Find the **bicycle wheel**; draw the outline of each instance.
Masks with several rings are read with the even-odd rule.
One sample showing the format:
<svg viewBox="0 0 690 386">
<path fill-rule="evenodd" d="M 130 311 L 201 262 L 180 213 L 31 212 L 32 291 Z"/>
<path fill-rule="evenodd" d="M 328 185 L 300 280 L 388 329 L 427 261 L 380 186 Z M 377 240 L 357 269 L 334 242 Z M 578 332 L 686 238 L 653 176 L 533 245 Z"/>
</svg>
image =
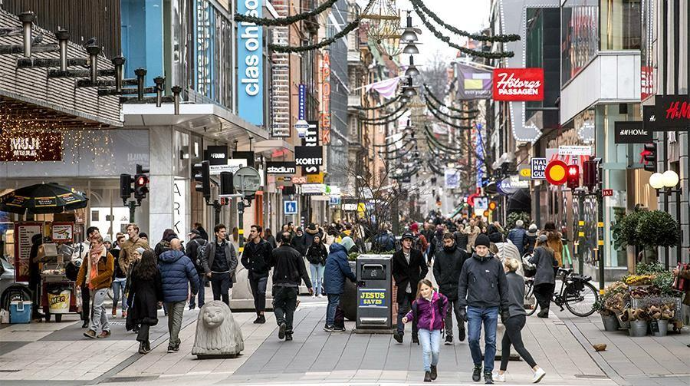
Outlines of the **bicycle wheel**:
<svg viewBox="0 0 690 386">
<path fill-rule="evenodd" d="M 533 280 L 526 280 L 525 283 L 524 307 L 528 317 L 535 313 L 538 307 L 536 298 L 534 294 L 534 289 Z"/>
<path fill-rule="evenodd" d="M 587 317 L 594 313 L 595 310 L 594 305 L 598 301 L 599 295 L 598 290 L 589 282 L 582 283 L 582 289 L 578 291 L 575 287 L 575 284 L 571 282 L 567 286 L 565 292 L 565 307 L 573 314 L 580 317 Z"/>
</svg>

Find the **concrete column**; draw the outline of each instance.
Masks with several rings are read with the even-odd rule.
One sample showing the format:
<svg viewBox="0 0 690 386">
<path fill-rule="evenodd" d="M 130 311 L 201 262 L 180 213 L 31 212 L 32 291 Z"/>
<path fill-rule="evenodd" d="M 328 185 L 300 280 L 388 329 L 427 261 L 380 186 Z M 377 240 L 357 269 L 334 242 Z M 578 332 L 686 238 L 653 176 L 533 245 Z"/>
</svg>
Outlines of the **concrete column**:
<svg viewBox="0 0 690 386">
<path fill-rule="evenodd" d="M 174 183 L 173 170 L 174 155 L 173 146 L 173 128 L 169 126 L 149 127 L 150 149 L 150 178 L 149 187 L 150 191 L 149 198 L 149 236 L 152 246 L 158 242 L 162 236 L 165 229 L 173 228 L 173 181 Z M 186 235 L 178 235 L 183 238 Z"/>
</svg>

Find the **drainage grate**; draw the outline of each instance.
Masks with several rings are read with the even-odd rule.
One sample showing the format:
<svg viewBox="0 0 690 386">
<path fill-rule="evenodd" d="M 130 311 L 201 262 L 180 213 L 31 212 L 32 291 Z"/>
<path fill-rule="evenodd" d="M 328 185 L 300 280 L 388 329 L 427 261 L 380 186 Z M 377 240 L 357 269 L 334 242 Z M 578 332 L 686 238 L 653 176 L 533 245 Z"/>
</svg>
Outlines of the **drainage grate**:
<svg viewBox="0 0 690 386">
<path fill-rule="evenodd" d="M 0 370 L 0 373 L 12 373 L 22 371 L 20 370 Z"/>
<path fill-rule="evenodd" d="M 141 376 L 137 377 L 117 377 L 109 378 L 99 383 L 105 383 L 136 382 L 151 381 L 156 380 L 160 377 L 157 376 Z"/>
</svg>

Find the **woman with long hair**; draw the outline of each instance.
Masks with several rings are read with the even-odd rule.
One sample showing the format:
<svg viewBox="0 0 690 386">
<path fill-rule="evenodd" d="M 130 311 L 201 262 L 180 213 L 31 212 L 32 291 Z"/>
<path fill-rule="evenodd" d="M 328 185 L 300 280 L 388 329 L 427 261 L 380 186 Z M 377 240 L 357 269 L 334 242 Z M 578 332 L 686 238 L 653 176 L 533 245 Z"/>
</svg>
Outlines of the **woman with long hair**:
<svg viewBox="0 0 690 386">
<path fill-rule="evenodd" d="M 128 297 L 128 302 L 134 306 L 130 311 L 132 314 L 132 321 L 140 326 L 136 341 L 140 341 L 139 350 L 139 354 L 146 354 L 151 351 L 149 337 L 149 331 L 151 326 L 155 326 L 158 322 L 157 313 L 157 306 L 163 299 L 162 284 L 161 277 L 158 267 L 157 259 L 153 251 L 149 250 L 145 250 L 142 254 L 141 261 L 134 267 L 131 278 L 131 286 Z"/>
<path fill-rule="evenodd" d="M 532 257 L 528 260 L 537 267 L 536 273 L 534 277 L 534 293 L 541 310 L 537 315 L 539 318 L 548 318 L 549 307 L 555 286 L 555 271 L 558 267 L 558 263 L 554 256 L 554 250 L 549 246 L 547 234 L 539 236 Z"/>
<path fill-rule="evenodd" d="M 312 243 L 307 250 L 306 257 L 310 264 L 311 277 L 314 290 L 312 297 L 322 297 L 321 288 L 322 288 L 326 259 L 328 255 L 327 249 L 324 243 L 322 243 L 320 235 L 315 234 Z"/>
</svg>

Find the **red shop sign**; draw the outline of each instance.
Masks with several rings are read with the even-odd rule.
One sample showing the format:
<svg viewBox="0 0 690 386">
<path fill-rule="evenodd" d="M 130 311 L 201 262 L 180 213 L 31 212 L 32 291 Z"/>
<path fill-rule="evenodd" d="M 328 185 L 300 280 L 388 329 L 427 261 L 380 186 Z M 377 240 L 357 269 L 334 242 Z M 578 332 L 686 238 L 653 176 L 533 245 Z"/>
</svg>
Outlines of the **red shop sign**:
<svg viewBox="0 0 690 386">
<path fill-rule="evenodd" d="M 544 73 L 542 68 L 503 68 L 493 70 L 493 99 L 497 101 L 542 101 L 544 98 Z"/>
</svg>

